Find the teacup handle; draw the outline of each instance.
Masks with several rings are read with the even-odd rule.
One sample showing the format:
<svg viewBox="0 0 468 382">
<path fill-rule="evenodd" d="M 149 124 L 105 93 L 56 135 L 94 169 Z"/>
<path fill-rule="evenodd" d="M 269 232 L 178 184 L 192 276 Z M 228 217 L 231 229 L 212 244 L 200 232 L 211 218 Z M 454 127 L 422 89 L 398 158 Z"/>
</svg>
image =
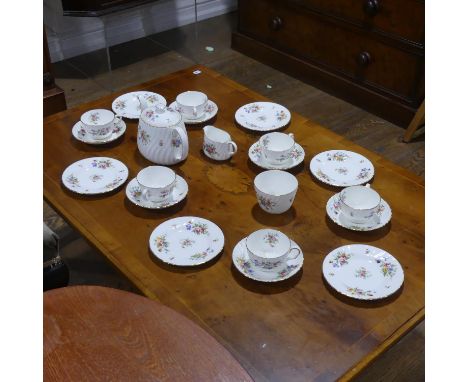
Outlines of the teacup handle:
<svg viewBox="0 0 468 382">
<path fill-rule="evenodd" d="M 292 133 L 287 134 L 290 136 L 288 137 L 291 137 L 294 141 L 295 139 L 294 134 Z"/>
<path fill-rule="evenodd" d="M 231 141 L 230 142 L 229 140 L 228 145 L 232 146 L 232 151 L 229 153 L 232 155 L 236 153 L 237 151 L 237 146 L 235 142 Z"/>
<path fill-rule="evenodd" d="M 295 247 L 291 248 L 288 254 L 288 258 L 291 259 L 298 259 L 296 258 L 300 255 L 301 251 L 298 247 Z M 297 252 L 296 256 L 294 257 L 290 257 L 291 254 L 295 249 Z"/>
<path fill-rule="evenodd" d="M 147 189 L 143 189 L 142 191 L 142 195 L 144 199 L 144 200 L 149 201 L 148 194 L 149 190 Z"/>
<path fill-rule="evenodd" d="M 197 116 L 197 110 L 196 106 L 193 106 L 193 116 Z"/>
<path fill-rule="evenodd" d="M 122 122 L 123 116 L 121 115 L 116 115 L 114 119 L 114 124 L 120 124 Z"/>
</svg>

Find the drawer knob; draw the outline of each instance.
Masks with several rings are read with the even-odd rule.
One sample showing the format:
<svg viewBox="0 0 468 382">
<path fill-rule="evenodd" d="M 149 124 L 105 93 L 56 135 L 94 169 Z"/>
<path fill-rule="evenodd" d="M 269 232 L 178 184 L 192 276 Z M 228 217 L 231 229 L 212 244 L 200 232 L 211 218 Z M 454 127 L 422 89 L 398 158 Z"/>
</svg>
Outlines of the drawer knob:
<svg viewBox="0 0 468 382">
<path fill-rule="evenodd" d="M 371 61 L 371 56 L 368 52 L 364 51 L 365 52 L 360 52 L 357 57 L 357 61 L 359 65 L 363 67 L 368 66 Z"/>
<path fill-rule="evenodd" d="M 371 16 L 375 16 L 378 13 L 380 5 L 379 4 L 378 0 L 366 0 L 364 3 L 364 11 L 367 15 Z"/>
<path fill-rule="evenodd" d="M 278 16 L 274 16 L 270 21 L 269 25 L 271 29 L 276 31 L 280 29 L 282 27 L 283 23 L 282 18 Z"/>
</svg>

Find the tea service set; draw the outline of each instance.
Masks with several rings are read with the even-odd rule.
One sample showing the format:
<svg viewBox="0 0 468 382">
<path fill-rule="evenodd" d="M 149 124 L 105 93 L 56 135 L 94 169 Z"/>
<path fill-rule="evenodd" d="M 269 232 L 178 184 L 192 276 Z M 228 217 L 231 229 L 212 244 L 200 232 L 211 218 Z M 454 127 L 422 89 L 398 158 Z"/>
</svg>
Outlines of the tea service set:
<svg viewBox="0 0 468 382">
<path fill-rule="evenodd" d="M 99 109 L 86 111 L 72 129 L 72 135 L 78 140 L 88 144 L 102 144 L 112 142 L 124 134 L 126 126 L 122 118 L 138 118 L 137 146 L 142 156 L 156 164 L 142 169 L 127 184 L 126 195 L 130 202 L 147 209 L 160 209 L 172 206 L 182 201 L 188 194 L 188 182 L 168 167 L 187 158 L 189 145 L 186 124 L 204 123 L 216 115 L 219 107 L 200 91 L 187 91 L 179 94 L 169 108 L 164 97 L 154 92 L 138 91 L 122 95 L 113 101 L 111 110 Z M 251 161 L 265 170 L 255 177 L 253 183 L 258 203 L 263 212 L 282 215 L 292 207 L 299 185 L 297 178 L 286 170 L 296 166 L 305 159 L 304 149 L 296 142 L 293 134 L 274 131 L 290 123 L 291 114 L 285 107 L 271 102 L 255 102 L 240 107 L 235 114 L 235 121 L 246 129 L 265 132 L 249 149 L 248 154 Z M 383 227 L 391 218 L 391 210 L 388 204 L 368 183 L 374 176 L 374 168 L 371 162 L 360 154 L 344 150 L 330 150 L 317 155 L 310 161 L 310 171 L 315 178 L 327 184 L 344 188 L 329 199 L 326 205 L 326 213 L 334 223 L 350 230 L 369 231 Z M 330 285 L 344 295 L 359 299 L 374 299 L 397 291 L 403 281 L 403 271 L 395 257 L 377 248 L 353 243 L 344 250 L 336 249 L 328 254 L 323 263 L 323 273 Z M 224 248 L 224 236 L 220 228 L 211 221 L 198 217 L 180 217 L 165 221 L 152 232 L 149 241 L 151 252 L 162 261 L 172 265 L 191 266 L 203 264 L 215 258 Z M 280 231 L 268 228 L 255 231 L 238 242 L 232 253 L 233 264 L 245 277 L 264 282 L 278 282 L 292 277 L 303 267 L 304 255 L 298 244 Z M 128 169 L 123 163 L 113 158 L 93 157 L 73 163 L 63 172 L 62 182 L 71 191 L 84 194 L 98 194 L 115 190 L 127 181 Z M 202 152 L 214 161 L 226 161 L 236 154 L 238 148 L 228 132 L 211 125 L 204 125 Z M 358 283 L 348 274 L 351 267 L 358 277 L 368 281 Z M 355 265 L 345 268 L 347 264 L 354 261 Z M 386 263 L 386 270 L 378 271 Z M 346 271 L 338 272 L 337 267 Z"/>
</svg>

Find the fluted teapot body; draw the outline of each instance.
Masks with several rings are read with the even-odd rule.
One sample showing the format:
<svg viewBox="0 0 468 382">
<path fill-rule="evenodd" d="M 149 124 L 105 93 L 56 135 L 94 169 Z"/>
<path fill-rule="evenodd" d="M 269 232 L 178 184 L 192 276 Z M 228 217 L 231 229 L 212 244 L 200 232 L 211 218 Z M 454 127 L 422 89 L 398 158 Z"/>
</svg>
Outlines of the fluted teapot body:
<svg viewBox="0 0 468 382">
<path fill-rule="evenodd" d="M 160 105 L 157 105 L 143 109 L 139 121 L 137 142 L 140 153 L 147 159 L 157 164 L 166 165 L 171 165 L 184 160 L 188 154 L 188 136 L 181 114 L 177 111 L 171 108 Z"/>
</svg>

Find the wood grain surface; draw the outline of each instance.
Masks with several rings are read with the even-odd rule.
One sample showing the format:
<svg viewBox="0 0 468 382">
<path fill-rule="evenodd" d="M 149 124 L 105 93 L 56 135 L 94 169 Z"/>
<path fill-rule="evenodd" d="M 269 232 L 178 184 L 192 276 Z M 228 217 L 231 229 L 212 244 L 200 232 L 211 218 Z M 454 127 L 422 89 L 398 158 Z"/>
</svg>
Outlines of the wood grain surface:
<svg viewBox="0 0 468 382">
<path fill-rule="evenodd" d="M 192 322 L 173 310 L 161 304 L 138 295 L 120 290 L 95 286 L 75 286 L 48 291 L 44 295 L 44 381 L 223 381 L 228 382 L 251 381 L 250 377 L 237 361 L 218 342 Z"/>
<path fill-rule="evenodd" d="M 293 133 L 306 152 L 305 163 L 290 171 L 299 179 L 299 189 L 292 208 L 280 216 L 268 215 L 258 207 L 252 181 L 261 170 L 249 161 L 246 151 L 260 136 L 237 126 L 234 121 L 234 112 L 243 104 L 266 98 L 202 66 L 196 66 L 129 89 L 147 89 L 160 93 L 170 102 L 182 91 L 190 89 L 204 91 L 220 108 L 213 124 L 228 131 L 240 149 L 230 162 L 215 163 L 201 154 L 203 135 L 201 127 L 188 127 L 190 150 L 188 160 L 171 167 L 189 183 L 189 192 L 186 201 L 166 210 L 152 211 L 139 208 L 128 201 L 123 190 L 97 197 L 83 197 L 67 191 L 61 183 L 61 173 L 71 162 L 94 155 L 111 156 L 124 162 L 130 169 L 130 179 L 150 163 L 140 155 L 136 146 L 137 121 L 128 121 L 126 134 L 116 142 L 103 146 L 90 146 L 77 141 L 71 136 L 71 128 L 85 110 L 99 107 L 110 108 L 116 93 L 47 118 L 44 125 L 44 197 L 55 209 L 147 296 L 160 301 L 198 323 L 223 344 L 257 381 L 331 381 L 341 377 L 345 380 L 355 375 L 424 318 L 424 185 L 421 178 L 295 113 L 286 131 Z M 352 232 L 336 226 L 326 216 L 325 203 L 337 190 L 315 181 L 307 168 L 314 154 L 329 149 L 349 149 L 365 155 L 373 162 L 376 170 L 373 186 L 393 208 L 393 218 L 389 225 L 375 232 Z M 391 252 L 405 268 L 405 282 L 398 294 L 386 300 L 370 303 L 358 302 L 338 296 L 328 287 L 321 274 L 323 257 L 335 248 L 348 243 L 369 243 Z M 170 218 L 185 215 L 200 216 L 214 221 L 225 233 L 225 247 L 223 253 L 207 265 L 191 269 L 170 267 L 154 259 L 148 248 L 148 236 L 158 224 Z M 305 257 L 303 269 L 294 277 L 281 283 L 267 285 L 244 278 L 232 265 L 231 254 L 236 243 L 253 231 L 265 227 L 274 227 L 287 234 L 301 246 Z M 193 69 L 200 69 L 202 73 L 194 76 Z"/>
</svg>

